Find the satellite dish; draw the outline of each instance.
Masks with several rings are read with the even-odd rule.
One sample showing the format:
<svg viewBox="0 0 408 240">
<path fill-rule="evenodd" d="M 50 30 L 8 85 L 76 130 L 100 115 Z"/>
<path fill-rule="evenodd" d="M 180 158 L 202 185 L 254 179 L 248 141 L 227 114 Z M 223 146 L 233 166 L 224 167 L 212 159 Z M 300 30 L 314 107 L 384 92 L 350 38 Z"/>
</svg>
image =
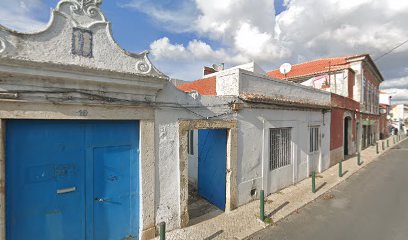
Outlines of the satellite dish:
<svg viewBox="0 0 408 240">
<path fill-rule="evenodd" d="M 219 63 L 221 64 L 213 64 L 212 66 L 215 71 L 220 72 L 218 71 L 223 71 L 224 69 L 224 63 Z"/>
<path fill-rule="evenodd" d="M 288 63 L 285 63 L 281 65 L 280 68 L 280 73 L 285 75 L 289 73 L 292 69 L 292 65 Z"/>
</svg>

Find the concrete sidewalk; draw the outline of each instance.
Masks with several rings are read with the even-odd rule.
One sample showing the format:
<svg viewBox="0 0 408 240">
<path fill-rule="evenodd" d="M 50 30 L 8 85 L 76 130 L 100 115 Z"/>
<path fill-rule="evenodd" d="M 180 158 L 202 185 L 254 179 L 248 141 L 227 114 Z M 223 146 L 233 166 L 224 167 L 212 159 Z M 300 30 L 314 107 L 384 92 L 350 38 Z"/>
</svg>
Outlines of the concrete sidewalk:
<svg viewBox="0 0 408 240">
<path fill-rule="evenodd" d="M 387 140 L 379 141 L 379 146 L 380 154 L 376 154 L 376 146 L 369 147 L 361 153 L 361 159 L 364 163 L 359 167 L 357 163 L 357 157 L 353 157 L 343 162 L 343 177 L 338 177 L 338 165 L 333 166 L 324 172 L 318 175 L 316 182 L 316 188 L 319 190 L 315 193 L 311 192 L 311 178 L 306 179 L 297 184 L 284 189 L 267 197 L 265 204 L 265 216 L 270 217 L 272 221 L 272 224 L 299 210 L 303 206 L 321 196 L 330 198 L 330 196 L 324 194 L 329 190 L 361 169 L 371 162 L 377 160 L 377 157 L 388 151 L 394 145 L 393 136 L 388 139 L 390 147 L 387 149 Z M 259 201 L 254 201 L 239 208 L 229 213 L 225 213 L 208 220 L 183 229 L 179 229 L 166 233 L 166 239 L 183 240 L 192 240 L 203 239 L 207 240 L 218 239 L 244 239 L 254 233 L 261 230 L 268 225 L 259 221 Z M 384 141 L 385 151 L 382 150 L 382 143 Z M 401 141 L 406 138 L 401 136 Z"/>
</svg>

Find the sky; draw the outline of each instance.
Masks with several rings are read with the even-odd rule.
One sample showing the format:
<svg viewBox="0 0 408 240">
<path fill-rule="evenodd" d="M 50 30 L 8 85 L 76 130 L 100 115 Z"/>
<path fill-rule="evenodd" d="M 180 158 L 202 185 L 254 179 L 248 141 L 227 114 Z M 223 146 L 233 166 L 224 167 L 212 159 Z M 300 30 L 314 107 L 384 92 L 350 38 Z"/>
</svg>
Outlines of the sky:
<svg viewBox="0 0 408 240">
<path fill-rule="evenodd" d="M 160 70 L 170 77 L 189 81 L 201 78 L 203 66 L 210 66 L 215 63 L 224 63 L 228 67 L 255 61 L 267 71 L 278 68 L 283 63 L 288 62 L 294 64 L 319 58 L 351 55 L 368 53 L 375 59 L 408 39 L 408 1 L 398 0 L 115 0 L 103 0 L 101 7 L 107 18 L 111 22 L 114 37 L 121 47 L 132 52 L 150 51 L 150 59 Z M 0 24 L 26 33 L 45 28 L 50 16 L 50 9 L 56 6 L 58 0 L 0 0 Z M 408 43 L 375 62 L 386 80 L 380 88 L 394 95 L 393 103 L 408 103 Z"/>
</svg>

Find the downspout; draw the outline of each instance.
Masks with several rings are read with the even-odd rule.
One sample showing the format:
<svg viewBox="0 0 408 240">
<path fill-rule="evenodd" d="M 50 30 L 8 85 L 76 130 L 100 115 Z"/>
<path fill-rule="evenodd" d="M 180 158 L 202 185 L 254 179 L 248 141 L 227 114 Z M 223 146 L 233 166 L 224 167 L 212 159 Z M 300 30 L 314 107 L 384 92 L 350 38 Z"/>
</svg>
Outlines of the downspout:
<svg viewBox="0 0 408 240">
<path fill-rule="evenodd" d="M 265 141 L 265 137 L 266 131 L 265 124 L 265 120 L 263 117 L 262 121 L 263 125 L 262 146 L 262 190 L 266 191 L 268 195 L 268 192 L 266 190 L 267 185 L 266 182 L 267 180 L 265 179 L 267 175 L 265 171 L 266 171 L 266 166 L 265 160 L 266 162 L 265 154 L 266 156 Z"/>
</svg>

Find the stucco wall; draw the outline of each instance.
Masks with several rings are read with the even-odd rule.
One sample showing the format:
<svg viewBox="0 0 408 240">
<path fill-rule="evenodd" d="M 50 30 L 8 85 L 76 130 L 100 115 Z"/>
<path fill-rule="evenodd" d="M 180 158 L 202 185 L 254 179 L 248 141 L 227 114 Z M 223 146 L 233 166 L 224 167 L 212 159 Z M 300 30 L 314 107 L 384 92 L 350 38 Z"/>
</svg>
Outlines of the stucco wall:
<svg viewBox="0 0 408 240">
<path fill-rule="evenodd" d="M 241 69 L 233 69 L 224 71 L 217 76 L 217 94 L 224 96 L 236 96 L 244 94 L 254 94 L 277 99 L 294 101 L 302 103 L 321 105 L 330 105 L 330 93 L 284 80 L 273 79 L 265 75 L 256 73 Z"/>
<path fill-rule="evenodd" d="M 189 109 L 181 108 L 170 108 L 162 107 L 156 110 L 156 140 L 158 148 L 157 153 L 156 178 L 156 224 L 162 221 L 166 221 L 168 229 L 178 228 L 182 226 L 180 203 L 182 189 L 180 189 L 180 164 L 179 160 L 180 150 L 178 120 L 198 119 L 205 120 L 214 116 L 218 119 L 236 119 L 238 123 L 237 143 L 238 147 L 237 160 L 237 174 L 236 179 L 238 188 L 237 199 L 238 206 L 249 202 L 259 197 L 258 195 L 251 196 L 251 189 L 261 190 L 263 186 L 263 164 L 269 160 L 265 158 L 265 153 L 263 137 L 266 122 L 273 124 L 277 122 L 295 121 L 298 134 L 293 141 L 297 144 L 296 158 L 299 159 L 297 168 L 296 181 L 301 180 L 308 176 L 309 126 L 321 125 L 322 135 L 322 158 L 319 170 L 327 169 L 330 163 L 330 111 L 323 114 L 321 110 L 284 109 L 278 108 L 266 109 L 268 108 L 257 109 L 253 106 L 249 109 L 249 105 L 244 104 L 243 109 L 234 114 L 227 105 L 228 102 L 239 101 L 237 97 L 205 97 L 195 95 L 196 99 L 171 87 L 165 87 L 156 98 L 158 102 L 174 101 L 190 105 Z M 193 107 L 198 104 L 202 104 L 202 107 Z"/>
<path fill-rule="evenodd" d="M 180 190 L 180 164 L 179 157 L 180 153 L 179 130 L 179 120 L 207 120 L 207 117 L 214 119 L 231 119 L 234 115 L 229 108 L 228 103 L 233 101 L 234 98 L 222 97 L 208 97 L 195 95 L 195 98 L 177 89 L 169 82 L 157 96 L 157 102 L 162 102 L 162 107 L 157 108 L 155 113 L 156 125 L 156 141 L 157 145 L 156 156 L 157 161 L 156 168 L 156 224 L 165 221 L 169 230 L 182 227 L 182 222 L 180 205 L 182 188 Z M 217 115 L 223 115 L 218 118 Z"/>
<path fill-rule="evenodd" d="M 262 180 L 263 174 L 263 170 L 262 166 L 268 166 L 269 161 L 266 157 L 266 151 L 270 149 L 264 149 L 264 130 L 267 131 L 265 123 L 267 122 L 271 125 L 277 122 L 295 121 L 298 134 L 292 139 L 296 146 L 297 150 L 295 154 L 298 163 L 297 167 L 296 182 L 308 177 L 308 174 L 309 132 L 308 126 L 321 125 L 322 135 L 322 158 L 320 170 L 324 170 L 329 167 L 330 159 L 330 153 L 329 149 L 330 139 L 330 113 L 325 113 L 323 118 L 323 113 L 319 111 L 285 110 L 283 109 L 245 109 L 240 111 L 237 117 L 238 121 L 238 171 L 237 175 L 238 191 L 238 205 L 242 205 L 258 197 L 257 195 L 251 197 L 251 190 L 256 188 L 257 192 L 263 189 L 263 184 Z"/>
<path fill-rule="evenodd" d="M 193 147 L 192 145 L 193 150 L 193 154 L 188 154 L 188 162 L 189 166 L 188 171 L 189 180 L 193 186 L 197 187 L 198 175 L 198 130 L 194 130 L 193 133 Z"/>
<path fill-rule="evenodd" d="M 349 155 L 355 154 L 356 150 L 356 142 L 357 136 L 356 125 L 357 121 L 356 121 L 354 112 L 346 109 L 337 108 L 333 108 L 331 112 L 331 136 L 330 147 L 331 155 L 330 166 L 337 164 L 340 160 L 344 160 L 344 134 L 345 118 L 348 117 L 351 119 L 351 124 L 349 127 L 349 134 L 353 134 L 349 138 L 348 145 Z"/>
<path fill-rule="evenodd" d="M 353 90 L 353 99 L 358 102 L 360 102 L 362 101 L 361 96 L 362 98 L 362 89 L 361 91 L 362 85 L 362 63 L 360 62 L 352 62 L 354 63 L 350 63 L 350 67 L 352 68 L 355 73 L 355 82 Z"/>
<path fill-rule="evenodd" d="M 87 14 L 88 9 L 83 9 L 81 6 L 75 13 L 72 7 L 73 3 L 66 2 L 61 4 L 52 11 L 50 22 L 46 29 L 37 33 L 31 34 L 20 33 L 0 27 L 0 42 L 5 49 L 0 48 L 0 57 L 5 57 L 15 59 L 37 62 L 48 62 L 57 63 L 65 65 L 78 66 L 96 69 L 109 69 L 110 71 L 152 75 L 159 77 L 166 77 L 154 67 L 149 60 L 146 53 L 138 54 L 129 53 L 120 48 L 115 42 L 112 36 L 110 23 L 105 18 L 99 8 L 90 5 L 93 14 Z M 84 57 L 72 54 L 72 35 L 74 27 L 91 30 L 93 36 L 92 49 L 92 57 Z"/>
</svg>

